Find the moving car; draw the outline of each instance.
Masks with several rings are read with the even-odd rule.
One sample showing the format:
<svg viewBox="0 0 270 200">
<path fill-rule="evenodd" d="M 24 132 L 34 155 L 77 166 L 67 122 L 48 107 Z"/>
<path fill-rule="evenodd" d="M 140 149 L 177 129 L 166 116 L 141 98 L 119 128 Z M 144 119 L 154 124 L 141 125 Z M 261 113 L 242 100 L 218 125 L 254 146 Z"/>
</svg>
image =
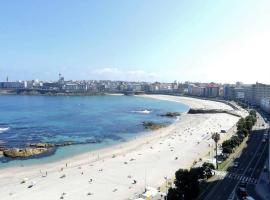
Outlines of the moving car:
<svg viewBox="0 0 270 200">
<path fill-rule="evenodd" d="M 239 186 L 237 191 L 239 196 L 243 199 L 247 197 L 247 192 L 246 188 L 240 187 Z"/>
<path fill-rule="evenodd" d="M 238 194 L 242 199 L 246 199 L 247 195 L 247 191 L 246 186 L 247 188 L 247 183 L 243 181 L 241 181 L 238 186 L 238 191 L 237 189 Z"/>
<path fill-rule="evenodd" d="M 256 200 L 254 198 L 250 196 L 247 196 L 242 199 L 244 200 Z"/>
<path fill-rule="evenodd" d="M 238 187 L 242 188 L 246 188 L 247 184 L 248 183 L 241 181 L 243 182 L 240 182 Z"/>
</svg>

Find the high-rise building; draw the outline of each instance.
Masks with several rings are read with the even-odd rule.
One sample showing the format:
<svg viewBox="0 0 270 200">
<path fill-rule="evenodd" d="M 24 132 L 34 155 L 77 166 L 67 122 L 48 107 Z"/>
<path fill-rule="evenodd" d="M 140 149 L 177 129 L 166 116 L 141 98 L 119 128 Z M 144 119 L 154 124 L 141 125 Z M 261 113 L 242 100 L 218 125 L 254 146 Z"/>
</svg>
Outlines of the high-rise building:
<svg viewBox="0 0 270 200">
<path fill-rule="evenodd" d="M 244 89 L 245 101 L 252 105 L 256 106 L 260 106 L 262 98 L 270 98 L 270 85 L 263 84 L 259 83 L 257 83 L 255 84 L 244 86 Z"/>
<path fill-rule="evenodd" d="M 270 98 L 263 98 L 261 101 L 261 106 L 262 110 L 263 110 L 268 113 L 270 114 Z"/>
</svg>

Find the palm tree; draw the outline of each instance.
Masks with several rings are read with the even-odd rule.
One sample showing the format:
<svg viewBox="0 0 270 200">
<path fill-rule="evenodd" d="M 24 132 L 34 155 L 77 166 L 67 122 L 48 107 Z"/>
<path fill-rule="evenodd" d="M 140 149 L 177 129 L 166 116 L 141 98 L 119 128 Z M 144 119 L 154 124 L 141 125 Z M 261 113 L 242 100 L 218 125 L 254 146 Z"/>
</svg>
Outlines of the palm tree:
<svg viewBox="0 0 270 200">
<path fill-rule="evenodd" d="M 216 169 L 218 169 L 217 155 L 217 144 L 220 139 L 220 134 L 216 132 L 216 134 L 215 132 L 212 136 L 212 138 L 215 142 L 216 146 L 215 151 L 216 149 Z"/>
</svg>

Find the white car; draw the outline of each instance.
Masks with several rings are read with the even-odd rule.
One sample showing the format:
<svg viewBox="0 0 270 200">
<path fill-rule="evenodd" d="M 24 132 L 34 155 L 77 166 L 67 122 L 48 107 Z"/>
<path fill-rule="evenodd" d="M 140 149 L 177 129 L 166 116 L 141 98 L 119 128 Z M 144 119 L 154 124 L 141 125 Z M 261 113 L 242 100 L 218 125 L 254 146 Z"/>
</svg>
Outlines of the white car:
<svg viewBox="0 0 270 200">
<path fill-rule="evenodd" d="M 242 199 L 246 200 L 256 200 L 250 196 L 247 196 Z"/>
</svg>

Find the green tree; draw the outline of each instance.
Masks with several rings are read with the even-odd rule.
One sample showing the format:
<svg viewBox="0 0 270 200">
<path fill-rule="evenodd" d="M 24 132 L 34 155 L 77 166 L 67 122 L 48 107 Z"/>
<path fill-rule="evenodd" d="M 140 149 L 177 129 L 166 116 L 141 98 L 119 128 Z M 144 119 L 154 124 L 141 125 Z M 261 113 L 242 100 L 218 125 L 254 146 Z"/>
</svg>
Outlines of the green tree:
<svg viewBox="0 0 270 200">
<path fill-rule="evenodd" d="M 216 169 L 215 168 L 213 164 L 211 163 L 203 163 L 202 167 L 204 172 L 204 177 L 207 179 L 211 177 L 212 177 L 213 173 L 212 175 L 212 170 Z"/>
<path fill-rule="evenodd" d="M 180 192 L 176 189 L 178 188 L 169 188 L 168 193 L 166 199 L 169 200 L 182 200 L 184 199 L 183 194 L 179 193 Z"/>
<path fill-rule="evenodd" d="M 222 148 L 224 149 L 221 151 L 225 154 L 231 154 L 233 152 L 233 148 L 230 147 L 230 146 L 226 146 Z"/>
<path fill-rule="evenodd" d="M 168 200 L 191 200 L 196 199 L 199 193 L 199 179 L 200 173 L 201 173 L 199 169 L 195 168 L 196 169 L 192 169 L 189 171 L 185 169 L 179 169 L 175 174 L 176 179 L 175 180 L 174 185 L 175 183 L 176 188 L 172 189 L 169 189 L 169 191 L 167 197 Z"/>
<path fill-rule="evenodd" d="M 237 122 L 237 129 L 238 131 L 242 131 L 245 127 L 245 120 L 246 119 L 242 118 Z"/>
<path fill-rule="evenodd" d="M 253 118 L 247 118 L 245 121 L 245 128 L 250 132 L 252 128 L 252 127 L 254 124 L 253 120 L 251 119 Z"/>
<path fill-rule="evenodd" d="M 249 115 L 256 117 L 257 115 L 255 110 L 250 110 L 249 113 Z"/>
</svg>

